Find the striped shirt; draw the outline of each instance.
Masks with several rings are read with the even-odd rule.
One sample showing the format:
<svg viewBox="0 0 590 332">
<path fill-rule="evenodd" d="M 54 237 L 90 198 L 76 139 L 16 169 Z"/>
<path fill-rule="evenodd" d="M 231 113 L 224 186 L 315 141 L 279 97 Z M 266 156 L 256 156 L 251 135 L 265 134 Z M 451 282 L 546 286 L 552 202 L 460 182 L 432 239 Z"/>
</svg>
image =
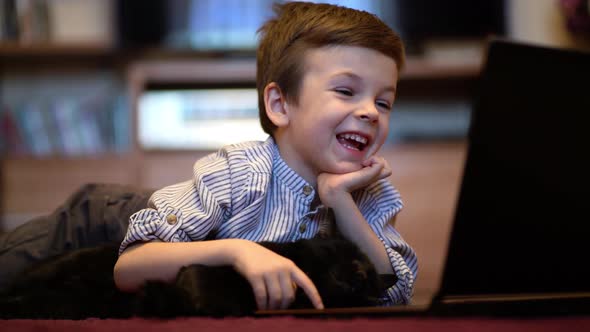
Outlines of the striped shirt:
<svg viewBox="0 0 590 332">
<path fill-rule="evenodd" d="M 249 142 L 228 146 L 197 161 L 194 166 L 192 180 L 169 186 L 155 192 L 150 199 L 148 208 L 139 211 L 131 216 L 128 231 L 120 247 L 119 254 L 132 243 L 157 240 L 170 242 L 191 241 L 210 239 L 237 238 L 254 241 L 289 242 L 304 238 L 311 238 L 319 232 L 329 232 L 332 224 L 330 210 L 317 202 L 315 189 L 289 167 L 280 156 L 277 146 L 271 138 L 264 142 Z M 386 180 L 380 180 L 363 189 L 353 192 L 353 198 L 362 214 L 383 244 L 399 281 L 389 289 L 384 297 L 387 304 L 409 303 L 417 270 L 416 254 L 389 222 L 403 206 L 398 191 Z"/>
</svg>

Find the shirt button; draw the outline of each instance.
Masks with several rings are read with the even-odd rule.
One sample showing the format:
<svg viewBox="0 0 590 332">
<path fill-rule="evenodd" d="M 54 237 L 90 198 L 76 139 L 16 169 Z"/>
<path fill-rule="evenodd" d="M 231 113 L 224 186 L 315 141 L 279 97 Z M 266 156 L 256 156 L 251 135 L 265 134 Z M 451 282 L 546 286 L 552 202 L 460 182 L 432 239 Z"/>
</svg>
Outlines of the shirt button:
<svg viewBox="0 0 590 332">
<path fill-rule="evenodd" d="M 166 219 L 168 224 L 170 225 L 174 225 L 176 224 L 178 220 L 177 221 L 177 216 L 175 214 L 171 214 L 169 215 L 168 215 Z"/>
<path fill-rule="evenodd" d="M 307 227 L 305 223 L 301 223 L 303 224 L 300 224 L 299 228 L 299 232 L 302 233 L 304 233 L 306 231 Z"/>
<path fill-rule="evenodd" d="M 306 184 L 303 188 L 303 191 L 304 195 L 308 196 L 313 192 L 313 188 L 311 186 L 307 185 Z"/>
</svg>

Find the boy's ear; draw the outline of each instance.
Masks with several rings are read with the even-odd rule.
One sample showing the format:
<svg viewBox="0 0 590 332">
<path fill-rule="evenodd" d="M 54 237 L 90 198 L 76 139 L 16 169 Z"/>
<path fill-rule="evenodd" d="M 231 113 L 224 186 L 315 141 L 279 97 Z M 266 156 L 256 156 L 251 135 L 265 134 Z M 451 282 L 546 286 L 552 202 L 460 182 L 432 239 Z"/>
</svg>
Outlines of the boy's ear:
<svg viewBox="0 0 590 332">
<path fill-rule="evenodd" d="M 283 127 L 289 124 L 288 112 L 288 107 L 285 99 L 280 88 L 277 83 L 271 82 L 265 87 L 264 92 L 264 97 L 265 107 L 266 113 L 271 122 L 278 127 Z"/>
</svg>

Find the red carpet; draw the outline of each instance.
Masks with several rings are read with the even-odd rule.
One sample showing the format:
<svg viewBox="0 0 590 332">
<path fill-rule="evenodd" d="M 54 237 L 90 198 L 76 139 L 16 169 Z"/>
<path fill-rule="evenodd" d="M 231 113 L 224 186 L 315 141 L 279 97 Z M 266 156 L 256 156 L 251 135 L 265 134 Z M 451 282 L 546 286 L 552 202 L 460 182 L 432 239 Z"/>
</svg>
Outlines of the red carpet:
<svg viewBox="0 0 590 332">
<path fill-rule="evenodd" d="M 375 318 L 330 319 L 324 318 L 316 319 L 287 317 L 276 317 L 272 318 L 228 318 L 224 319 L 204 318 L 188 318 L 169 320 L 152 320 L 144 319 L 110 320 L 90 319 L 81 321 L 59 320 L 0 320 L 0 331 L 4 332 L 13 331 L 76 331 L 127 332 L 132 331 L 153 332 L 171 331 L 179 332 L 186 331 L 220 331 L 261 332 L 269 331 L 278 332 L 325 332 L 332 331 L 345 332 L 350 331 L 359 332 L 393 331 L 415 332 L 439 331 L 458 332 L 465 331 L 492 332 L 533 331 L 537 332 L 554 331 L 590 331 L 590 317 L 541 318 L 537 319 L 504 319 L 482 318 Z"/>
</svg>

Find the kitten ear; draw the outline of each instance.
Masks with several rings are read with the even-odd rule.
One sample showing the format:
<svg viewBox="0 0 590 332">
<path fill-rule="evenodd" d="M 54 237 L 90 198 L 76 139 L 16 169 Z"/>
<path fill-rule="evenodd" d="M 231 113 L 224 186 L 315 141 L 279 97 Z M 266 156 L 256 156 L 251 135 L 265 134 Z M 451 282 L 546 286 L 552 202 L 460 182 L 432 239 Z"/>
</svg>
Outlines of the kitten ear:
<svg viewBox="0 0 590 332">
<path fill-rule="evenodd" d="M 271 82 L 265 87 L 264 91 L 264 95 L 265 109 L 267 116 L 275 126 L 279 127 L 284 127 L 288 125 L 289 121 L 288 105 L 282 92 L 280 88 L 277 83 Z"/>
</svg>

